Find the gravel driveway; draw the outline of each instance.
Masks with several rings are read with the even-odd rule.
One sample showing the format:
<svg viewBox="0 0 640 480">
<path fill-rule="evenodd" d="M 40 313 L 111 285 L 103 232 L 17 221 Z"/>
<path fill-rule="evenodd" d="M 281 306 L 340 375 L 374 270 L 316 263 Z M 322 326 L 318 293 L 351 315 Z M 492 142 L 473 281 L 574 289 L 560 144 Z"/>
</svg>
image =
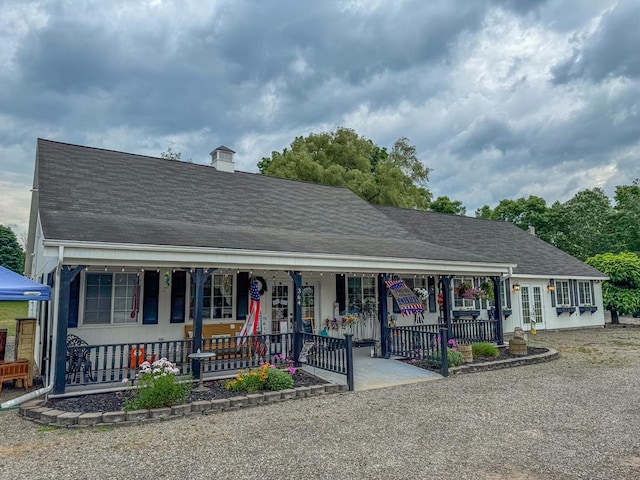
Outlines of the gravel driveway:
<svg viewBox="0 0 640 480">
<path fill-rule="evenodd" d="M 319 397 L 210 416 L 202 416 L 143 426 L 105 430 L 51 430 L 20 419 L 15 411 L 0 412 L 0 478 L 21 479 L 34 478 L 229 479 L 244 478 L 267 479 L 311 478 L 392 479 L 450 478 L 461 479 L 640 479 L 640 328 L 609 328 L 558 332 L 541 332 L 534 338 L 534 346 L 551 346 L 559 350 L 562 358 L 549 363 L 452 377 L 447 379 L 398 387 Z"/>
</svg>

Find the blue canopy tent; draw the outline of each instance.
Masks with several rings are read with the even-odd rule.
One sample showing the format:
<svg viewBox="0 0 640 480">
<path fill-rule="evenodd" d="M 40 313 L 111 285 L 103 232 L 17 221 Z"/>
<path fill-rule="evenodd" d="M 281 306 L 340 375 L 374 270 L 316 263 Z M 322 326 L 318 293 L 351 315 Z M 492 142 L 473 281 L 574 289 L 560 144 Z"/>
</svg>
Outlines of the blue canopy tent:
<svg viewBox="0 0 640 480">
<path fill-rule="evenodd" d="M 41 284 L 1 266 L 0 267 L 0 301 L 6 300 L 9 301 L 25 301 L 29 300 L 42 301 L 50 300 L 50 287 L 46 285 Z"/>
</svg>

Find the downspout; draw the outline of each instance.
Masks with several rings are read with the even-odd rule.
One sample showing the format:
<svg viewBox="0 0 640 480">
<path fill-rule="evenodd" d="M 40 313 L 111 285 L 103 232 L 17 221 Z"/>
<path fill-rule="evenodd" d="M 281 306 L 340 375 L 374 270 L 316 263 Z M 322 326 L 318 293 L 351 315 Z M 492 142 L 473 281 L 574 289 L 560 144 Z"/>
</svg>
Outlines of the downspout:
<svg viewBox="0 0 640 480">
<path fill-rule="evenodd" d="M 46 358 L 45 377 L 45 382 L 46 386 L 42 388 L 18 397 L 8 400 L 0 405 L 0 409 L 9 409 L 34 398 L 45 395 L 53 389 L 53 379 L 55 379 L 55 362 L 50 361 L 52 352 L 56 352 L 57 342 L 57 329 L 51 330 L 53 319 L 58 319 L 58 311 L 59 301 L 53 303 L 53 311 L 48 320 L 48 330 L 52 335 L 52 342 L 51 347 Z M 60 273 L 64 256 L 64 246 L 58 246 L 58 263 L 55 276 L 56 296 L 59 300 Z"/>
</svg>

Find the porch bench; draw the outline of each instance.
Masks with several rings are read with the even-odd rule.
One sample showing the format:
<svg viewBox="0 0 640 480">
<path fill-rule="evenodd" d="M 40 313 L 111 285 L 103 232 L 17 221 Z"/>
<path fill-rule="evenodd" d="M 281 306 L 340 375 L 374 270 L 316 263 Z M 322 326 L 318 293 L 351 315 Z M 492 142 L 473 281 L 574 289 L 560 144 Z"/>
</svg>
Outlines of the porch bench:
<svg viewBox="0 0 640 480">
<path fill-rule="evenodd" d="M 241 331 L 244 322 L 223 322 L 225 323 L 203 324 L 202 327 L 202 338 L 211 338 L 218 335 L 225 335 L 234 336 Z M 193 337 L 193 324 L 186 324 L 184 327 L 184 334 L 186 340 Z"/>
<path fill-rule="evenodd" d="M 29 378 L 29 361 L 25 360 L 19 360 L 14 362 L 0 362 L 0 393 L 2 390 L 2 383 L 6 381 L 15 380 L 22 380 L 25 388 L 28 392 Z"/>
</svg>

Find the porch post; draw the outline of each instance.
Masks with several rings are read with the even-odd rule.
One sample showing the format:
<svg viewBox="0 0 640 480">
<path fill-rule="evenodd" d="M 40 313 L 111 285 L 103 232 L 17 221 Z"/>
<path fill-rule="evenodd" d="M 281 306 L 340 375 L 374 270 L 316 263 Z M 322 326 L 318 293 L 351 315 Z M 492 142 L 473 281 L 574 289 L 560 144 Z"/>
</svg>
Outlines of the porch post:
<svg viewBox="0 0 640 480">
<path fill-rule="evenodd" d="M 70 296 L 70 285 L 80 271 L 84 270 L 85 266 L 78 266 L 72 269 L 66 265 L 61 267 L 60 278 L 60 284 L 58 287 L 58 315 L 56 329 L 57 340 L 54 361 L 55 363 L 54 394 L 61 394 L 65 392 L 66 380 L 66 373 L 67 339 Z"/>
<path fill-rule="evenodd" d="M 195 354 L 202 346 L 202 334 L 203 312 L 203 307 L 204 285 L 208 277 L 214 269 L 207 269 L 206 271 L 202 268 L 196 268 L 191 277 L 195 284 L 194 301 L 193 326 L 193 343 L 192 350 Z M 194 379 L 200 379 L 201 359 L 193 359 L 192 371 Z"/>
<path fill-rule="evenodd" d="M 293 358 L 296 366 L 299 366 L 298 358 L 302 349 L 303 337 L 302 318 L 301 297 L 302 277 L 299 271 L 288 271 L 293 281 L 294 298 L 293 315 L 294 336 L 293 341 Z"/>
<path fill-rule="evenodd" d="M 502 302 L 501 295 L 501 276 L 493 276 L 491 277 L 493 284 L 494 300 L 495 310 L 496 330 L 497 341 L 498 345 L 504 345 L 503 322 Z"/>
<path fill-rule="evenodd" d="M 451 291 L 450 293 L 451 277 L 449 276 L 440 276 L 440 289 L 442 294 L 443 300 L 443 308 L 444 322 L 447 329 L 448 334 L 447 336 L 449 339 L 454 338 L 452 329 L 451 320 Z"/>
<path fill-rule="evenodd" d="M 384 273 L 380 273 L 378 276 L 378 300 L 379 302 L 378 315 L 380 323 L 381 355 L 384 358 L 389 358 L 388 343 L 388 326 L 387 295 L 387 290 L 385 282 L 388 278 L 388 275 Z"/>
</svg>

